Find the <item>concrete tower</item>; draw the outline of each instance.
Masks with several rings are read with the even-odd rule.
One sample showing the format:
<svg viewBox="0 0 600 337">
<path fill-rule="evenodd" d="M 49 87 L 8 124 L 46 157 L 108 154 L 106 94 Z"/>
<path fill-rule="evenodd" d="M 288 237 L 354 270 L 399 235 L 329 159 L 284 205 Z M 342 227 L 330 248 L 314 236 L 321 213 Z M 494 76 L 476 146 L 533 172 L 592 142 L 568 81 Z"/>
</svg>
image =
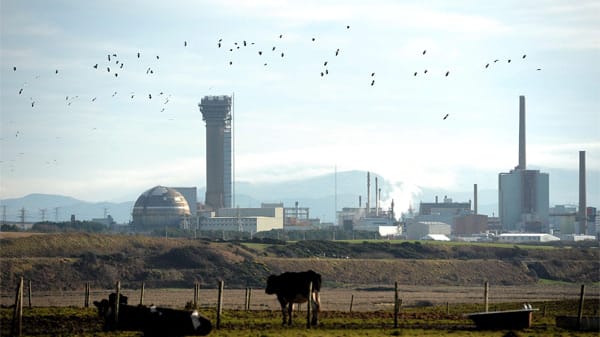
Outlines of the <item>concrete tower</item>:
<svg viewBox="0 0 600 337">
<path fill-rule="evenodd" d="M 528 232 L 544 232 L 548 230 L 549 214 L 549 177 L 547 173 L 542 173 L 538 170 L 528 170 L 526 167 L 526 148 L 525 107 L 525 96 L 519 96 L 519 161 L 517 166 L 509 172 L 499 174 L 499 214 L 503 229 L 507 231 Z"/>
<path fill-rule="evenodd" d="M 232 100 L 230 96 L 205 96 L 198 105 L 206 123 L 206 192 L 205 201 L 206 205 L 214 210 L 231 207 L 232 165 L 232 151 L 231 114 Z"/>
<path fill-rule="evenodd" d="M 587 216 L 586 209 L 587 211 L 586 190 L 586 176 L 585 151 L 579 151 L 579 205 L 578 214 L 579 234 L 587 235 Z"/>
</svg>

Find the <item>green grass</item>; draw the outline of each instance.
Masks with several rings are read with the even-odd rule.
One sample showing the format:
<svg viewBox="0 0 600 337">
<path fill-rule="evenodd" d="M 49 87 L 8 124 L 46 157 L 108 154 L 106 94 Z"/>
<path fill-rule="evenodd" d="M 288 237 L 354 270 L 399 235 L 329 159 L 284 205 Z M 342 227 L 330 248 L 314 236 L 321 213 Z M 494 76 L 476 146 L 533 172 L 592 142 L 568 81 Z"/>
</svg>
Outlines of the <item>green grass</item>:
<svg viewBox="0 0 600 337">
<path fill-rule="evenodd" d="M 470 320 L 466 319 L 462 314 L 481 310 L 481 306 L 476 304 L 458 304 L 450 306 L 449 315 L 445 305 L 403 309 L 399 318 L 399 328 L 393 328 L 393 313 L 389 311 L 355 312 L 325 311 L 320 314 L 320 326 L 309 330 L 305 326 L 305 312 L 295 313 L 294 324 L 290 327 L 281 325 L 280 312 L 267 310 L 257 311 L 225 310 L 221 318 L 221 328 L 212 332 L 209 336 L 226 337 L 270 337 L 315 336 L 332 337 L 345 336 L 349 337 L 370 336 L 437 336 L 441 335 L 499 337 L 503 336 L 509 331 L 476 331 Z M 24 308 L 24 336 L 140 336 L 135 332 L 102 332 L 102 323 L 93 308 L 55 307 L 36 307 L 32 309 Z M 529 329 L 514 332 L 514 336 L 529 337 L 554 336 L 558 337 L 577 336 L 598 336 L 598 333 L 569 331 L 556 328 L 554 324 L 555 316 L 573 314 L 577 309 L 577 300 L 531 303 L 541 311 L 534 313 L 533 326 Z M 12 308 L 0 308 L 0 336 L 9 336 L 12 314 Z M 587 301 L 583 313 L 588 316 L 598 315 L 599 300 Z M 501 310 L 514 309 L 520 304 L 514 303 L 495 304 L 490 310 Z M 216 319 L 216 312 L 213 308 L 202 311 L 215 325 Z"/>
</svg>

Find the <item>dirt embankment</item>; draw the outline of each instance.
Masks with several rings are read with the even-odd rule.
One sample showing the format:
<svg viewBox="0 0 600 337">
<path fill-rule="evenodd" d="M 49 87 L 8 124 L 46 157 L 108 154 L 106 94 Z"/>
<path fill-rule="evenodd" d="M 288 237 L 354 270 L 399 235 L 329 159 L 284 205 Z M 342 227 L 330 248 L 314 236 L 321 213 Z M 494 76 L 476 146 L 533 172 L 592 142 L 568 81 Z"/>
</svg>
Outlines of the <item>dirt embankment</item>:
<svg viewBox="0 0 600 337">
<path fill-rule="evenodd" d="M 143 280 L 150 287 L 188 287 L 197 280 L 207 287 L 214 287 L 222 278 L 230 288 L 243 287 L 263 287 L 267 276 L 285 271 L 313 269 L 322 274 L 327 286 L 336 287 L 401 283 L 408 285 L 480 285 L 486 280 L 493 284 L 510 285 L 533 284 L 541 278 L 558 281 L 591 283 L 600 281 L 600 250 L 595 246 L 538 248 L 468 244 L 458 245 L 406 242 L 373 242 L 353 243 L 334 241 L 302 241 L 294 243 L 269 242 L 258 245 L 235 242 L 214 242 L 186 239 L 170 239 L 125 235 L 108 235 L 71 233 L 9 238 L 0 239 L 0 290 L 4 293 L 11 292 L 20 276 L 33 281 L 38 289 L 82 289 L 84 282 L 91 282 L 94 288 L 110 288 L 120 279 L 124 287 L 137 287 Z"/>
</svg>

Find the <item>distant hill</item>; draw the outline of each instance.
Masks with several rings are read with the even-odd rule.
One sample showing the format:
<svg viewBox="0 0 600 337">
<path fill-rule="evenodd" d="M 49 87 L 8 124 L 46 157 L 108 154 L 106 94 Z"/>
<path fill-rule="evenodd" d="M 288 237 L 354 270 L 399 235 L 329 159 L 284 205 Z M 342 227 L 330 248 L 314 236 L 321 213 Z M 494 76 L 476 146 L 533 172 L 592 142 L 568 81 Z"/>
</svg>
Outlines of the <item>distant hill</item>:
<svg viewBox="0 0 600 337">
<path fill-rule="evenodd" d="M 335 210 L 345 207 L 358 207 L 360 195 L 364 208 L 367 200 L 367 180 L 365 171 L 346 171 L 308 178 L 288 181 L 252 183 L 240 181 L 236 183 L 235 204 L 240 207 L 260 207 L 261 203 L 283 202 L 286 207 L 294 207 L 296 201 L 300 207 L 309 207 L 311 217 L 320 218 L 322 222 L 334 222 Z M 46 194 L 31 194 L 21 198 L 0 200 L 0 205 L 6 206 L 6 219 L 10 221 L 19 221 L 19 209 L 26 208 L 25 222 L 41 221 L 41 210 L 45 209 L 45 220 L 66 221 L 73 213 L 79 221 L 103 217 L 105 209 L 118 223 L 126 223 L 130 221 L 134 200 L 125 202 L 88 202 L 65 196 Z M 550 205 L 561 204 L 577 204 L 578 196 L 578 170 L 549 170 L 541 169 L 542 172 L 548 172 L 550 176 Z M 433 203 L 436 195 L 441 203 L 445 195 L 457 202 L 473 201 L 472 183 L 462 182 L 460 186 L 469 186 L 462 190 L 453 190 L 421 188 L 419 193 L 412 196 L 412 206 L 417 212 L 420 201 Z M 484 188 L 480 186 L 478 192 L 478 213 L 498 216 L 498 208 L 497 204 L 498 194 L 497 188 Z M 383 209 L 389 207 L 392 196 L 396 195 L 397 187 L 390 181 L 372 171 L 371 176 L 371 205 L 375 204 L 375 177 L 378 177 Z M 587 174 L 587 196 L 588 206 L 600 206 L 600 172 L 589 170 Z M 205 191 L 204 186 L 198 189 L 198 200 L 203 202 Z M 396 199 L 396 215 L 399 216 L 406 206 L 398 204 Z M 474 171 L 471 176 L 477 177 Z"/>
</svg>

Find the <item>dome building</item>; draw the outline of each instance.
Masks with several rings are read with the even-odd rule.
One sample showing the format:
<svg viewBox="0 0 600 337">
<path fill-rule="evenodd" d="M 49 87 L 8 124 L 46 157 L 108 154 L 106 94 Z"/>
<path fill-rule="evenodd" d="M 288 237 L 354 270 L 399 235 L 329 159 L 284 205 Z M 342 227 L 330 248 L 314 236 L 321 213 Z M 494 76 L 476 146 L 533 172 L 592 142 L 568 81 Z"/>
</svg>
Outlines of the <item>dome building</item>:
<svg viewBox="0 0 600 337">
<path fill-rule="evenodd" d="M 181 193 L 174 189 L 162 186 L 156 186 L 142 193 L 134 205 L 132 215 L 134 228 L 138 231 L 143 231 L 157 229 L 163 229 L 167 226 L 172 227 L 185 227 L 188 223 L 191 215 L 190 208 L 187 201 Z"/>
</svg>

